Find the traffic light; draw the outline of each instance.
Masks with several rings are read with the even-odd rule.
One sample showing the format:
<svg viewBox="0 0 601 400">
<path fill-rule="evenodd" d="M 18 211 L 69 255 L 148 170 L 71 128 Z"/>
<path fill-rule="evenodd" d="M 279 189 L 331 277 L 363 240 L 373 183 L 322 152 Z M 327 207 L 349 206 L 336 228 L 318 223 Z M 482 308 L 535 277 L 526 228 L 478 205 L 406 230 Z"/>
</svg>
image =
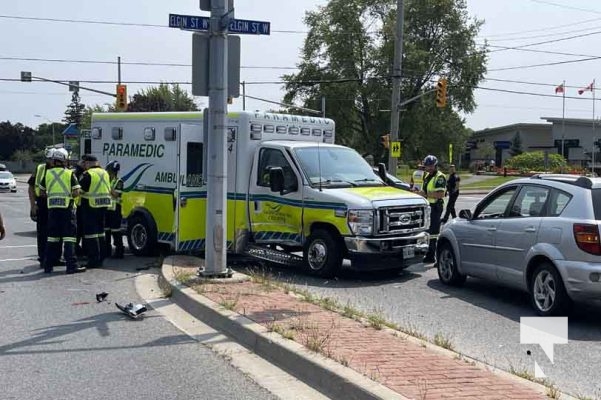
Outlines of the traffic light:
<svg viewBox="0 0 601 400">
<path fill-rule="evenodd" d="M 118 84 L 116 87 L 116 107 L 117 111 L 126 111 L 128 106 L 127 92 L 127 88 L 126 85 Z"/>
<path fill-rule="evenodd" d="M 436 106 L 439 108 L 443 108 L 446 106 L 447 98 L 447 79 L 445 78 L 440 78 L 437 83 L 436 92 Z"/>
<path fill-rule="evenodd" d="M 380 137 L 381 142 L 382 146 L 386 149 L 389 149 L 390 145 L 390 134 L 385 134 Z"/>
</svg>

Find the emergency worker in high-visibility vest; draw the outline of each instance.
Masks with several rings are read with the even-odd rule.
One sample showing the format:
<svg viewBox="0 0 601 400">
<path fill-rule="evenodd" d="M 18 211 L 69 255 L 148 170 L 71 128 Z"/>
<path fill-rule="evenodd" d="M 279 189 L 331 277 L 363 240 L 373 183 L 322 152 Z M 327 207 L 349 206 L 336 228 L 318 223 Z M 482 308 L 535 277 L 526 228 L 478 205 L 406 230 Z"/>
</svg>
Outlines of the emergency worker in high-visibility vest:
<svg viewBox="0 0 601 400">
<path fill-rule="evenodd" d="M 111 203 L 111 192 L 109 174 L 102 168 L 101 168 L 96 157 L 91 155 L 84 155 L 83 158 L 85 171 L 80 182 L 82 191 L 81 210 L 83 222 L 83 238 L 84 250 L 88 259 L 87 268 L 96 268 L 101 266 L 106 254 L 104 223 L 105 212 Z"/>
<path fill-rule="evenodd" d="M 114 159 L 106 165 L 105 169 L 108 173 L 110 178 L 111 193 L 112 201 L 105 215 L 105 229 L 106 253 L 108 257 L 119 259 L 124 258 L 124 253 L 123 236 L 121 228 L 121 222 L 122 218 L 121 209 L 121 197 L 123 189 L 123 182 L 118 176 L 120 169 L 120 163 Z M 112 253 L 111 236 L 115 249 L 115 254 Z"/>
<path fill-rule="evenodd" d="M 28 181 L 28 193 L 30 204 L 30 218 L 36 222 L 37 251 L 38 255 L 38 260 L 40 263 L 40 267 L 43 267 L 43 259 L 45 252 L 47 237 L 48 210 L 46 197 L 42 197 L 39 186 L 45 175 L 46 170 L 51 168 L 52 164 L 52 158 L 55 148 L 50 148 L 45 151 L 46 162 L 37 165 L 35 170 L 30 177 Z"/>
<path fill-rule="evenodd" d="M 436 157 L 432 155 L 428 155 L 423 161 L 426 174 L 424 177 L 422 190 L 418 193 L 425 197 L 428 201 L 430 206 L 430 226 L 428 231 L 430 235 L 429 247 L 426 255 L 422 262 L 426 263 L 436 263 L 435 255 L 438 236 L 440 232 L 441 218 L 444 207 L 444 199 L 446 187 L 446 178 L 444 174 L 437 169 L 438 161 Z"/>
<path fill-rule="evenodd" d="M 71 274 L 85 271 L 85 268 L 78 266 L 74 251 L 76 230 L 74 198 L 79 196 L 80 186 L 72 171 L 66 168 L 68 155 L 66 149 L 56 149 L 52 155 L 52 168 L 47 169 L 39 185 L 40 191 L 46 196 L 48 209 L 48 238 L 43 263 L 45 273 L 51 273 L 54 267 L 61 256 L 61 242 L 64 247 L 64 257 L 66 265 L 66 273 Z"/>
</svg>

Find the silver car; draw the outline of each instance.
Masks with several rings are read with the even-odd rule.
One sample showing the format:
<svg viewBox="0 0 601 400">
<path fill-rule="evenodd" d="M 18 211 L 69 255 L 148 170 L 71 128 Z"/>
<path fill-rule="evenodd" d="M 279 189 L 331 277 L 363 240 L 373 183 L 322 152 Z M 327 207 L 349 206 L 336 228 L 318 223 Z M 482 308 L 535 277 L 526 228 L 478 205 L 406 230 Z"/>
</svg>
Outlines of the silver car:
<svg viewBox="0 0 601 400">
<path fill-rule="evenodd" d="M 601 244 L 599 228 L 601 224 L 601 178 L 591 178 L 573 175 L 555 175 L 546 174 L 515 180 L 501 185 L 483 199 L 476 207 L 473 214 L 468 210 L 461 210 L 458 218 L 443 227 L 437 246 L 437 268 L 440 281 L 448 285 L 462 285 L 469 276 L 492 280 L 528 291 L 534 308 L 539 315 L 547 316 L 567 313 L 572 301 L 601 299 Z"/>
<path fill-rule="evenodd" d="M 17 188 L 16 181 L 14 177 L 11 172 L 7 171 L 0 171 L 0 192 L 5 191 L 17 192 Z"/>
</svg>

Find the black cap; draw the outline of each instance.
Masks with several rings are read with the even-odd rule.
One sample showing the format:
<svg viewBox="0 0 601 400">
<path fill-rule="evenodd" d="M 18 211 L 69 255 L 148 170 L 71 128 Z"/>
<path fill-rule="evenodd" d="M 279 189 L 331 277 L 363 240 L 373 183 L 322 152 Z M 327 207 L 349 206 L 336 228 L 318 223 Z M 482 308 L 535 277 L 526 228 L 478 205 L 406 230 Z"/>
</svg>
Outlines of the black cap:
<svg viewBox="0 0 601 400">
<path fill-rule="evenodd" d="M 82 156 L 82 161 L 96 162 L 98 161 L 97 157 L 92 155 L 87 154 Z"/>
</svg>

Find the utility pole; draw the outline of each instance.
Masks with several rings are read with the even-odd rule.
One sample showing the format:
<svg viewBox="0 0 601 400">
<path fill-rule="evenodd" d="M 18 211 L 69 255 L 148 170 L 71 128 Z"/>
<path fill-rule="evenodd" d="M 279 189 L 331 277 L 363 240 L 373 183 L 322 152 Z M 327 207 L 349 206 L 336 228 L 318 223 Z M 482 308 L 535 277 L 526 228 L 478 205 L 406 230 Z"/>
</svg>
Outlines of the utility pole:
<svg viewBox="0 0 601 400">
<path fill-rule="evenodd" d="M 399 142 L 399 129 L 401 101 L 401 82 L 402 66 L 403 44 L 404 7 L 404 0 L 397 0 L 397 10 L 395 36 L 394 58 L 393 71 L 393 78 L 391 106 L 391 117 L 390 142 Z M 396 177 L 398 161 L 397 158 L 392 156 L 392 152 L 389 151 L 389 160 L 388 165 L 389 173 Z"/>
<path fill-rule="evenodd" d="M 321 105 L 322 117 L 325 118 L 326 116 L 326 100 L 325 96 L 322 96 L 321 101 Z"/>
<path fill-rule="evenodd" d="M 247 110 L 246 109 L 246 82 L 244 81 L 242 82 L 243 98 L 243 104 L 242 102 L 243 107 L 243 111 Z"/>
<path fill-rule="evenodd" d="M 122 57 L 118 56 L 118 83 L 120 86 L 121 82 L 121 58 Z"/>
<path fill-rule="evenodd" d="M 201 275 L 212 277 L 228 274 L 226 252 L 227 228 L 227 137 L 226 133 L 227 121 L 227 98 L 228 94 L 227 69 L 228 52 L 227 33 L 229 17 L 226 5 L 230 1 L 224 0 L 211 0 L 211 8 L 209 38 L 209 105 L 207 157 L 207 204 L 205 258 L 205 267 Z"/>
</svg>

